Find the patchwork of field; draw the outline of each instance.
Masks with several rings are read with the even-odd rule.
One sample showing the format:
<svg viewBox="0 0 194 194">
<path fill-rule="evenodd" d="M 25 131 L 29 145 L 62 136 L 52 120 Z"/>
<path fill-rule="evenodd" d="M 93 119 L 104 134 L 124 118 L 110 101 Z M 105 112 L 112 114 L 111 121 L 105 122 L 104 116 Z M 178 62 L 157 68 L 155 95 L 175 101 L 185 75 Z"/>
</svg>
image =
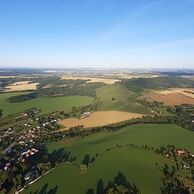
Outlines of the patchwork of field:
<svg viewBox="0 0 194 194">
<path fill-rule="evenodd" d="M 173 106 L 183 104 L 194 104 L 194 89 L 192 88 L 169 88 L 171 89 L 155 91 L 146 93 L 142 97 L 150 101 L 158 101 L 163 103 L 168 106 Z"/>
<path fill-rule="evenodd" d="M 156 91 L 156 93 L 163 94 L 172 94 L 179 93 L 189 97 L 194 98 L 194 88 L 169 88 L 168 90 Z"/>
<path fill-rule="evenodd" d="M 49 188 L 53 188 L 57 185 L 57 194 L 62 194 L 66 193 L 71 194 L 86 194 L 86 192 L 90 187 L 96 194 L 96 185 L 99 179 L 102 179 L 104 185 L 107 185 L 109 181 L 111 181 L 119 171 L 124 173 L 128 181 L 135 184 L 142 194 L 161 194 L 160 188 L 162 185 L 160 172 L 155 164 L 156 162 L 160 165 L 167 163 L 171 163 L 171 160 L 163 158 L 148 150 L 131 149 L 127 147 L 117 148 L 107 152 L 108 148 L 116 147 L 117 144 L 124 145 L 132 143 L 138 145 L 146 145 L 156 147 L 169 145 L 174 145 L 177 147 L 184 147 L 194 153 L 194 134 L 193 132 L 174 125 L 140 124 L 136 125 L 125 127 L 115 132 L 103 132 L 90 136 L 81 139 L 70 143 L 57 142 L 48 144 L 48 150 L 52 152 L 57 149 L 65 147 L 65 151 L 70 152 L 70 157 L 76 157 L 75 165 L 65 164 L 61 164 L 48 174 L 33 184 L 24 191 L 24 194 L 34 193 L 36 191 L 40 191 L 45 185 Z M 85 155 L 95 156 L 97 152 L 98 156 L 94 162 L 84 174 L 80 169 L 79 166 L 83 160 Z"/>
<path fill-rule="evenodd" d="M 27 101 L 15 103 L 9 103 L 7 100 L 9 97 L 19 95 L 25 93 L 18 92 L 16 93 L 8 93 L 0 94 L 0 108 L 3 109 L 3 116 L 7 116 L 7 115 L 23 111 L 30 108 L 35 107 L 39 108 L 40 109 L 42 114 L 51 112 L 56 111 L 64 110 L 69 111 L 74 106 L 83 106 L 91 104 L 93 102 L 93 98 L 84 96 L 73 96 L 53 97 L 40 97 Z"/>
<path fill-rule="evenodd" d="M 120 122 L 134 118 L 142 117 L 144 115 L 140 114 L 133 113 L 118 111 L 98 111 L 96 112 L 91 113 L 91 115 L 85 118 L 80 119 L 74 118 L 70 118 L 59 121 L 59 124 L 63 125 L 65 127 L 65 131 L 66 130 L 72 127 L 84 125 L 84 128 L 89 128 L 103 126 L 111 124 Z"/>
<path fill-rule="evenodd" d="M 39 83 L 33 83 L 29 81 L 19 81 L 17 82 L 16 82 L 10 85 L 5 88 L 5 92 L 9 92 L 20 91 L 31 90 L 35 90 L 38 84 Z"/>
<path fill-rule="evenodd" d="M 87 83 L 102 82 L 102 83 L 109 84 L 116 84 L 114 83 L 119 82 L 121 81 L 117 79 L 105 78 L 91 77 L 75 76 L 62 76 L 62 78 L 60 79 L 65 80 L 87 80 L 86 84 Z"/>
<path fill-rule="evenodd" d="M 127 79 L 142 78 L 153 78 L 162 76 L 160 74 L 144 73 L 129 73 L 123 72 L 121 73 L 115 73 L 105 74 L 106 77 L 114 77 L 120 79 Z"/>
<path fill-rule="evenodd" d="M 99 108 L 99 110 L 113 110 L 130 112 L 144 114 L 148 114 L 150 113 L 147 108 L 148 107 L 143 106 L 143 105 L 133 101 L 138 95 L 137 93 L 133 92 L 122 86 L 118 84 L 116 85 L 110 85 L 102 87 L 96 90 L 96 95 L 100 100 L 102 103 Z"/>
</svg>

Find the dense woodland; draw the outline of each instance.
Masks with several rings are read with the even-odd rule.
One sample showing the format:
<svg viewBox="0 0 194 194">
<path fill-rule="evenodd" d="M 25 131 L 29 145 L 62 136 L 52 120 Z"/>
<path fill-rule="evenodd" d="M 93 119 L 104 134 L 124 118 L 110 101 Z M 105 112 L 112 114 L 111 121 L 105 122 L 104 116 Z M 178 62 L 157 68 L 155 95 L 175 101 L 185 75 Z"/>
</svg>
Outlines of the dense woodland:
<svg viewBox="0 0 194 194">
<path fill-rule="evenodd" d="M 190 88 L 194 87 L 194 81 L 185 78 L 179 77 L 168 77 L 164 76 L 166 77 L 147 78 L 129 79 L 130 80 L 124 79 L 121 82 L 122 85 L 126 87 L 130 90 L 136 92 L 142 92 L 146 89 L 160 89 L 180 87 L 186 87 Z"/>
</svg>

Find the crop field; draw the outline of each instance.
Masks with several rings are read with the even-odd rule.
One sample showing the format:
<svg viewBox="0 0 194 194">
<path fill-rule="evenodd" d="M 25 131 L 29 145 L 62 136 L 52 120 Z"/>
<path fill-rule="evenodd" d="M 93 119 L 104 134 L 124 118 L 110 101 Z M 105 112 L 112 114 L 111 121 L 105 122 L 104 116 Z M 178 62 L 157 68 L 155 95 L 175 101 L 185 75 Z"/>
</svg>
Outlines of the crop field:
<svg viewBox="0 0 194 194">
<path fill-rule="evenodd" d="M 178 90 L 177 89 L 175 90 L 167 90 L 155 92 L 149 92 L 144 94 L 143 97 L 149 101 L 156 101 L 161 102 L 168 106 L 173 106 L 183 104 L 194 104 L 194 95 L 191 93 L 186 92 L 183 90 L 182 89 Z"/>
<path fill-rule="evenodd" d="M 118 84 L 118 85 L 105 86 L 100 88 L 96 90 L 96 96 L 102 101 L 102 105 L 100 106 L 99 110 L 114 110 L 131 112 L 136 113 L 144 114 L 148 114 L 149 112 L 146 107 L 136 102 L 133 102 L 133 100 L 138 94 L 129 90 L 122 86 Z"/>
<path fill-rule="evenodd" d="M 120 122 L 134 118 L 142 117 L 144 115 L 139 114 L 126 112 L 118 111 L 96 111 L 98 112 L 94 112 L 89 116 L 85 118 L 80 119 L 74 118 L 70 118 L 59 121 L 59 124 L 63 125 L 65 128 L 65 130 L 69 129 L 69 128 L 82 125 L 86 128 L 94 127 L 103 126 L 111 124 Z"/>
<path fill-rule="evenodd" d="M 31 90 L 35 90 L 38 84 L 39 83 L 32 83 L 29 81 L 18 81 L 20 82 L 16 82 L 6 87 L 6 88 L 5 92 L 9 92 L 20 91 Z"/>
<path fill-rule="evenodd" d="M 86 137 L 74 142 L 63 144 L 63 142 L 51 143 L 48 144 L 49 153 L 50 152 L 63 147 L 67 151 L 71 153 L 71 156 L 76 157 L 75 165 L 65 164 L 61 164 L 48 174 L 33 184 L 26 190 L 23 192 L 26 194 L 31 192 L 40 191 L 43 186 L 50 188 L 57 186 L 57 193 L 60 194 L 66 193 L 71 194 L 85 194 L 90 187 L 96 194 L 96 187 L 97 183 L 101 178 L 105 186 L 106 184 L 114 178 L 119 171 L 124 173 L 124 174 L 131 183 L 136 185 L 142 194 L 159 194 L 161 185 L 160 172 L 155 164 L 156 162 L 160 165 L 166 163 L 171 163 L 172 161 L 161 157 L 148 150 L 135 149 L 125 146 L 126 144 L 147 145 L 155 147 L 164 146 L 169 144 L 174 145 L 177 147 L 184 147 L 194 153 L 194 140 L 193 142 L 194 135 L 192 132 L 177 126 L 168 124 L 163 125 L 151 124 L 139 124 L 137 125 L 125 127 L 115 132 L 103 132 L 90 136 Z M 98 154 L 95 161 L 91 164 L 86 172 L 83 172 L 78 168 L 87 153 L 91 156 Z M 116 145 L 124 145 L 117 149 Z M 107 151 L 108 148 L 113 148 L 109 151 Z"/>
<path fill-rule="evenodd" d="M 71 76 L 67 75 L 69 76 L 62 76 L 62 78 L 60 79 L 65 80 L 87 80 L 86 84 L 87 83 L 102 82 L 102 83 L 109 84 L 113 84 L 117 82 L 120 82 L 120 80 L 118 79 L 105 78 L 91 77 L 87 76 L 89 77 L 83 76 Z"/>
<path fill-rule="evenodd" d="M 92 103 L 93 99 L 94 98 L 84 96 L 80 96 L 54 97 L 40 97 L 27 101 L 15 103 L 9 103 L 7 100 L 9 97 L 21 94 L 24 94 L 22 93 L 7 93 L 5 94 L 0 94 L 0 108 L 3 109 L 3 116 L 7 116 L 7 115 L 23 111 L 30 108 L 35 107 L 39 108 L 40 109 L 42 114 L 51 112 L 59 110 L 64 110 L 69 111 L 74 106 L 82 106 L 87 105 Z"/>
</svg>

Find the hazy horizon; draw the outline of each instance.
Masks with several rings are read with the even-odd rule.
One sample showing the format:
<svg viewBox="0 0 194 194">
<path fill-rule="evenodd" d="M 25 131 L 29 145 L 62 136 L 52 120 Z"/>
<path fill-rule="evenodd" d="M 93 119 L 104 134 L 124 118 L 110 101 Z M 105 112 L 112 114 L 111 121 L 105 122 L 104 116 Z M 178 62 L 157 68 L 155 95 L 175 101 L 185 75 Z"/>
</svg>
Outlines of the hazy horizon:
<svg viewBox="0 0 194 194">
<path fill-rule="evenodd" d="M 49 0 L 28 0 L 30 1 L 21 0 L 15 1 L 0 1 L 0 68 L 86 68 L 105 68 L 150 69 L 154 68 L 165 69 L 190 69 L 194 68 L 194 0 L 174 0 L 170 1 L 164 0 L 158 0 L 154 1 L 150 0 L 136 1 L 120 0 L 96 0 L 92 1 L 86 0 L 79 0 L 67 1 L 59 0 L 55 1 Z"/>
</svg>

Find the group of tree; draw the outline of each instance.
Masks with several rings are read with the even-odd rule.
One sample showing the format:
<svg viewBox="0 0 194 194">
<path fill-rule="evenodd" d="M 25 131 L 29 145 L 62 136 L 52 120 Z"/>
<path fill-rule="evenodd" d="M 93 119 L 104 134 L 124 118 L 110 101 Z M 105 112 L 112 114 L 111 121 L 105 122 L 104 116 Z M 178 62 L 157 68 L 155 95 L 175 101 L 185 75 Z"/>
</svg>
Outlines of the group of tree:
<svg viewBox="0 0 194 194">
<path fill-rule="evenodd" d="M 163 174 L 162 183 L 163 183 L 163 187 L 161 189 L 161 193 L 164 194 L 190 194 L 189 188 L 186 186 L 184 182 L 180 180 L 177 176 L 176 169 L 174 166 L 171 168 L 166 164 L 165 164 L 162 169 Z"/>
</svg>

